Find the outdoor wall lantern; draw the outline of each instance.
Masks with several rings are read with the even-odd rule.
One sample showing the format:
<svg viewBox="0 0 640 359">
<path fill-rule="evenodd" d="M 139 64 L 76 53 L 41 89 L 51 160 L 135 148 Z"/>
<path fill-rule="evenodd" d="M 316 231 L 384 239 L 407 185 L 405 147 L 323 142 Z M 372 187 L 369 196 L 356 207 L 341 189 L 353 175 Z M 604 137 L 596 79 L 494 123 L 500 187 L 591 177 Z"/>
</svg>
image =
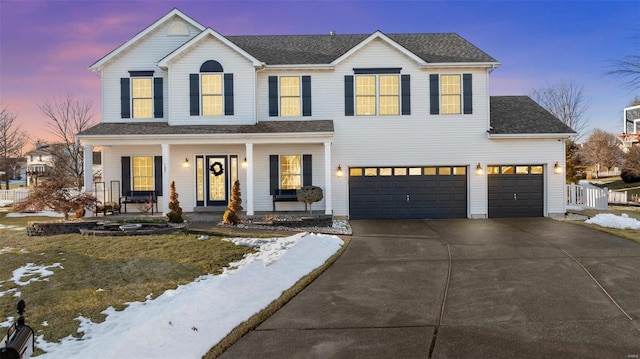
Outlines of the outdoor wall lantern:
<svg viewBox="0 0 640 359">
<path fill-rule="evenodd" d="M 248 165 L 246 157 L 245 157 L 241 165 L 243 169 L 244 168 L 247 168 Z"/>
<path fill-rule="evenodd" d="M 480 163 L 478 163 L 476 167 L 476 175 L 483 175 L 484 173 L 484 171 Z"/>
<path fill-rule="evenodd" d="M 337 177 L 341 177 L 343 176 L 343 172 L 340 164 L 337 169 L 336 174 Z"/>
<path fill-rule="evenodd" d="M 561 174 L 562 172 L 562 168 L 558 163 L 557 161 L 554 166 L 554 173 L 557 174 Z"/>
<path fill-rule="evenodd" d="M 184 169 L 185 168 L 188 168 L 190 166 L 188 158 L 185 158 L 185 159 L 182 165 Z"/>
</svg>

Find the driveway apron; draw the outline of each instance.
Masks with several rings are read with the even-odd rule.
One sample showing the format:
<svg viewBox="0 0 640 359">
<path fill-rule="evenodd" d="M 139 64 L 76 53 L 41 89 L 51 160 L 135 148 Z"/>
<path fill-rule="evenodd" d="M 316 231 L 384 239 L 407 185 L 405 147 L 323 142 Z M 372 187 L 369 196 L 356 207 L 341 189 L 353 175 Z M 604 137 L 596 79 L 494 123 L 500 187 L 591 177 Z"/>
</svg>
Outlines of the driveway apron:
<svg viewBox="0 0 640 359">
<path fill-rule="evenodd" d="M 349 246 L 341 257 L 324 273 L 280 310 L 224 353 L 223 358 L 574 358 L 639 358 L 640 351 L 640 245 L 635 243 L 580 226 L 544 218 L 492 220 L 397 220 L 352 221 L 353 235 Z"/>
</svg>

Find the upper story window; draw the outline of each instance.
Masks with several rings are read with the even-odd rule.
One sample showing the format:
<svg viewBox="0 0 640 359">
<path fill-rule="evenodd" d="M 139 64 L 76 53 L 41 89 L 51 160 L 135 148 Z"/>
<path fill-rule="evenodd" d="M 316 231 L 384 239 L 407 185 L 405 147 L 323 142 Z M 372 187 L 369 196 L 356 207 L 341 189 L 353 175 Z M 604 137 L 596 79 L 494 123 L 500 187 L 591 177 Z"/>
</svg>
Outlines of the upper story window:
<svg viewBox="0 0 640 359">
<path fill-rule="evenodd" d="M 201 85 L 202 101 L 202 116 L 219 116 L 223 114 L 223 107 L 222 74 L 201 74 L 201 79 L 202 87 Z"/>
<path fill-rule="evenodd" d="M 130 77 L 120 78 L 121 90 L 121 118 L 147 119 L 154 118 L 163 118 L 163 78 L 159 77 L 153 77 L 155 71 L 129 71 Z"/>
<path fill-rule="evenodd" d="M 410 75 L 400 75 L 401 68 L 366 68 L 364 69 L 354 69 L 355 75 L 349 75 L 345 76 L 345 116 L 404 115 L 410 115 Z"/>
<path fill-rule="evenodd" d="M 311 76 L 268 76 L 268 83 L 269 109 L 269 116 L 295 117 L 298 116 L 311 116 Z"/>
<path fill-rule="evenodd" d="M 432 115 L 443 114 L 472 114 L 472 74 L 430 74 L 430 112 Z"/>
<path fill-rule="evenodd" d="M 190 116 L 211 116 L 234 115 L 234 95 L 233 74 L 229 73 L 225 73 L 221 64 L 214 60 L 208 60 L 201 65 L 199 73 L 195 74 L 190 74 L 189 78 L 190 84 Z"/>
<path fill-rule="evenodd" d="M 131 78 L 133 118 L 153 118 L 153 107 L 152 84 L 152 78 Z"/>
<path fill-rule="evenodd" d="M 293 77 L 290 76 L 286 77 L 280 77 L 280 112 L 281 116 L 300 116 L 301 112 L 301 100 L 300 81 L 300 77 Z"/>
<path fill-rule="evenodd" d="M 400 115 L 400 109 L 399 107 L 400 99 L 399 75 L 358 75 L 355 77 L 356 89 L 356 115 L 375 115 L 379 113 L 381 115 Z"/>
</svg>

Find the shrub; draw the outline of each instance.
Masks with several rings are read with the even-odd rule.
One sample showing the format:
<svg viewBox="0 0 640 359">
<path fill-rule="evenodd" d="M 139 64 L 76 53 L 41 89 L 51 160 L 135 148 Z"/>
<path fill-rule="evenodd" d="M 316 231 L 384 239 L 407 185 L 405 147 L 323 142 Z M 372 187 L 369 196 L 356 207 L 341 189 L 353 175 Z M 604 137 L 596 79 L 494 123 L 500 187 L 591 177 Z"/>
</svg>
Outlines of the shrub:
<svg viewBox="0 0 640 359">
<path fill-rule="evenodd" d="M 240 184 L 238 180 L 236 180 L 233 185 L 231 193 L 231 198 L 228 207 L 223 216 L 223 222 L 227 224 L 236 225 L 241 221 L 236 212 L 242 211 L 244 209 L 241 205 L 242 202 L 240 188 Z"/>
<path fill-rule="evenodd" d="M 50 210 L 63 214 L 65 220 L 69 220 L 69 213 L 83 214 L 85 209 L 94 209 L 97 201 L 97 198 L 87 193 L 79 192 L 65 188 L 65 183 L 64 179 L 56 177 L 51 177 L 46 181 L 34 188 L 33 192 L 24 200 L 19 202 L 15 203 L 13 208 L 15 212 L 20 212 Z"/>
<path fill-rule="evenodd" d="M 313 212 L 311 207 L 312 203 L 317 202 L 323 199 L 323 192 L 321 188 L 316 186 L 304 186 L 296 191 L 298 201 L 306 203 L 309 207 L 310 214 Z"/>
<path fill-rule="evenodd" d="M 170 223 L 183 223 L 184 221 L 182 215 L 183 211 L 179 204 L 178 195 L 175 188 L 175 181 L 172 181 L 170 185 L 169 204 L 168 203 L 169 210 L 167 214 L 167 221 Z"/>
</svg>

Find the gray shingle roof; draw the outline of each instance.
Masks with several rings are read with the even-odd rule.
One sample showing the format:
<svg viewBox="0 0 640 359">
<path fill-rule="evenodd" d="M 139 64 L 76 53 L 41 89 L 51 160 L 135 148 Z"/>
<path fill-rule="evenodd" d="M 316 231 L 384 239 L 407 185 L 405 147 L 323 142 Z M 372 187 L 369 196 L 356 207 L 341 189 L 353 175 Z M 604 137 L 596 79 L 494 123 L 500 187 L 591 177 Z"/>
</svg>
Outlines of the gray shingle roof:
<svg viewBox="0 0 640 359">
<path fill-rule="evenodd" d="M 268 65 L 309 64 L 329 64 L 369 37 L 372 34 L 340 34 L 328 35 L 269 35 L 247 36 L 226 36 L 226 38 L 256 58 Z M 454 62 L 498 62 L 496 60 L 466 40 L 454 33 L 422 33 L 418 34 L 384 34 L 428 63 Z"/>
<path fill-rule="evenodd" d="M 259 134 L 263 133 L 267 134 L 286 133 L 311 133 L 316 132 L 320 133 L 333 132 L 333 121 L 329 120 L 317 120 L 315 121 L 262 121 L 254 125 L 188 125 L 170 126 L 165 122 L 133 123 L 100 123 L 84 131 L 80 132 L 77 136 L 109 136 L 120 135 L 124 136 L 131 135 L 179 135 L 208 134 Z"/>
<path fill-rule="evenodd" d="M 498 135 L 503 134 L 575 134 L 575 131 L 570 128 L 528 96 L 490 96 L 490 124 L 491 128 L 489 133 Z"/>
</svg>

